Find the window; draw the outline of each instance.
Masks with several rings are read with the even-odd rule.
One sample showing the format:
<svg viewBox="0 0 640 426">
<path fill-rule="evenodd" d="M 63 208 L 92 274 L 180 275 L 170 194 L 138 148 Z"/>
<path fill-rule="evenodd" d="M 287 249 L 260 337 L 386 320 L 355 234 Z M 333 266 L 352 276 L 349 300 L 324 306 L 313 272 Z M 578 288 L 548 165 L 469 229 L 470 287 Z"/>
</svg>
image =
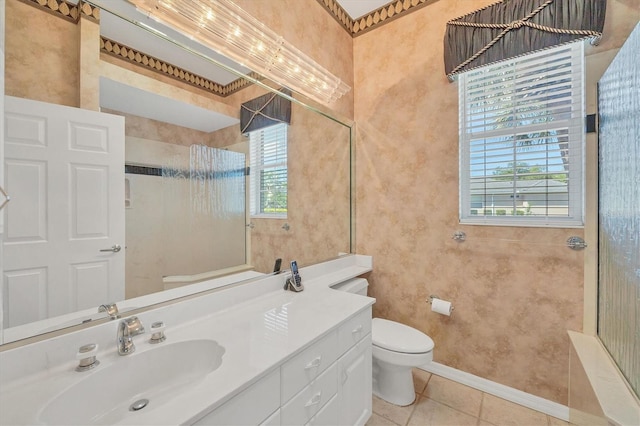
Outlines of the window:
<svg viewBox="0 0 640 426">
<path fill-rule="evenodd" d="M 583 158 L 584 154 L 583 43 L 573 43 L 465 72 L 459 76 L 460 148 L 460 223 L 477 224 L 523 226 L 550 226 L 567 227 L 583 225 Z"/>
<path fill-rule="evenodd" d="M 252 216 L 287 218 L 287 124 L 282 123 L 254 131 L 249 133 L 250 143 L 250 211 Z"/>
</svg>

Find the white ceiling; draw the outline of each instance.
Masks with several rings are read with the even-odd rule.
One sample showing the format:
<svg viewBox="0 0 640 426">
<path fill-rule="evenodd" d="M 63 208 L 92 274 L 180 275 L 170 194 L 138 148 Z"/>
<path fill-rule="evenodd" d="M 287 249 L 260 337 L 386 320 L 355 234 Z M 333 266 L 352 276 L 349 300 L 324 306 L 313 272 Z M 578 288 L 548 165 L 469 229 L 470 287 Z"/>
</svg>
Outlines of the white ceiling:
<svg viewBox="0 0 640 426">
<path fill-rule="evenodd" d="M 100 22 L 102 35 L 125 45 L 219 83 L 225 85 L 237 79 L 238 75 L 213 64 L 208 58 L 213 59 L 242 73 L 246 73 L 250 71 L 210 49 L 206 48 L 187 37 L 153 20 L 126 0 L 92 0 L 102 8 Z M 198 130 L 210 132 L 235 124 L 239 120 L 224 116 L 213 111 L 192 106 L 106 79 L 100 79 L 100 98 L 102 107 Z M 355 19 L 390 2 L 390 0 L 337 0 L 349 15 Z M 179 46 L 161 39 L 153 32 L 143 27 L 149 27 L 197 53 L 191 53 Z M 140 23 L 135 25 L 129 21 Z"/>
<path fill-rule="evenodd" d="M 377 9 L 393 1 L 394 0 L 337 0 L 341 7 L 348 13 L 351 18 L 355 19 L 367 14 L 372 11 Z"/>
</svg>

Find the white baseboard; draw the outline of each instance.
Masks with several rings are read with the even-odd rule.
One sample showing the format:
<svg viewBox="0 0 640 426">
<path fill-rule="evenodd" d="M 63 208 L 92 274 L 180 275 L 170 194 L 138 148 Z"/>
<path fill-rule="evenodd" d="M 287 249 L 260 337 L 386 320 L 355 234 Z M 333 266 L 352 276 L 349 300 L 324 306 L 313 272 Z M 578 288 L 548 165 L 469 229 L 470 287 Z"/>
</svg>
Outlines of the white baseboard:
<svg viewBox="0 0 640 426">
<path fill-rule="evenodd" d="M 501 398 L 560 419 L 565 421 L 569 421 L 569 408 L 561 404 L 530 394 L 508 386 L 503 385 L 463 371 L 435 362 L 431 362 L 422 366 L 417 367 L 423 370 Z"/>
</svg>

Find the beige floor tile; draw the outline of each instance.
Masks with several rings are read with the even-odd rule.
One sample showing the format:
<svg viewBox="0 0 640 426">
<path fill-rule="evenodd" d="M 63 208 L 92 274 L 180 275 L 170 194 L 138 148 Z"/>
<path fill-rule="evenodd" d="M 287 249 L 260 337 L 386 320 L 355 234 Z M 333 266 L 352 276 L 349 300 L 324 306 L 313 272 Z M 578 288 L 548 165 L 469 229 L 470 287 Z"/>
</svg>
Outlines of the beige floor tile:
<svg viewBox="0 0 640 426">
<path fill-rule="evenodd" d="M 478 420 L 477 418 L 461 412 L 430 399 L 422 397 L 416 405 L 415 411 L 409 420 L 408 426 L 445 426 L 449 425 L 456 426 L 476 426 Z"/>
<path fill-rule="evenodd" d="M 417 368 L 412 369 L 414 384 L 415 391 L 418 395 L 422 394 L 432 374 Z"/>
<path fill-rule="evenodd" d="M 484 394 L 480 418 L 496 425 L 503 426 L 513 425 L 514 426 L 545 426 L 548 424 L 547 415 L 488 394 Z"/>
<path fill-rule="evenodd" d="M 424 396 L 439 402 L 457 410 L 475 417 L 479 416 L 482 399 L 482 392 L 477 390 L 441 377 L 436 375 L 432 375 L 423 394 Z"/>
<path fill-rule="evenodd" d="M 411 415 L 415 407 L 415 403 L 411 405 L 403 407 L 389 403 L 375 396 L 373 398 L 373 413 L 383 417 L 399 425 L 406 425 L 407 421 Z"/>
<path fill-rule="evenodd" d="M 567 426 L 570 424 L 569 423 L 565 421 L 552 416 L 547 416 L 549 421 L 549 425 L 552 426 Z"/>
<path fill-rule="evenodd" d="M 397 424 L 377 414 L 373 413 L 369 420 L 366 422 L 365 426 L 398 426 Z"/>
</svg>

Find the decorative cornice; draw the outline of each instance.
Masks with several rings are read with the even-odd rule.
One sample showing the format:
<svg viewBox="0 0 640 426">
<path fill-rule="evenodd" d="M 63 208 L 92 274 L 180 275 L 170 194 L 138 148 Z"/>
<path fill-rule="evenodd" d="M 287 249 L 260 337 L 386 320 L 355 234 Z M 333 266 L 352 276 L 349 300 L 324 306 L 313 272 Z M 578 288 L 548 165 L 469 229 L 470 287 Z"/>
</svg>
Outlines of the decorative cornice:
<svg viewBox="0 0 640 426">
<path fill-rule="evenodd" d="M 382 25 L 416 10 L 420 7 L 425 5 L 431 0 L 394 0 L 364 16 L 354 19 L 340 6 L 337 0 L 317 0 L 327 12 L 331 14 L 352 37 L 356 37 Z M 81 15 L 92 20 L 99 21 L 100 15 L 100 9 L 80 0 L 77 5 L 63 0 L 19 0 L 25 3 L 30 4 L 46 11 L 73 22 L 78 22 Z"/>
<path fill-rule="evenodd" d="M 338 3 L 338 0 L 317 0 L 341 25 L 352 37 L 356 37 L 393 20 L 417 10 L 421 7 L 426 5 L 430 0 L 394 0 L 387 4 L 363 16 L 353 20 Z"/>
<path fill-rule="evenodd" d="M 202 77 L 187 70 L 146 54 L 116 41 L 101 37 L 100 44 L 101 52 L 125 61 L 133 65 L 146 68 L 221 97 L 225 97 L 253 84 L 250 80 L 239 78 L 225 85 L 216 82 Z M 71 3 L 64 0 L 19 0 L 24 3 L 78 25 L 81 17 L 98 23 L 100 19 L 100 9 L 81 0 L 76 4 Z M 252 72 L 246 75 L 254 80 L 261 80 L 263 77 L 257 73 Z"/>
<path fill-rule="evenodd" d="M 249 80 L 242 78 L 233 81 L 227 85 L 223 85 L 195 74 L 184 69 L 107 38 L 101 36 L 100 47 L 102 52 L 125 61 L 131 64 L 149 69 L 198 88 L 223 97 L 228 96 L 252 84 Z M 337 0 L 317 0 L 327 12 L 331 14 L 352 37 L 356 37 L 369 31 L 383 24 L 414 11 L 427 4 L 430 0 L 395 0 L 355 20 L 339 5 Z M 100 22 L 100 9 L 81 0 L 76 5 L 65 0 L 19 0 L 25 3 L 74 23 L 78 23 L 81 17 Z M 252 72 L 247 75 L 254 79 L 262 79 L 258 73 Z"/>
<path fill-rule="evenodd" d="M 82 14 L 81 16 L 91 19 L 99 23 L 100 17 L 100 9 L 97 7 L 89 4 L 80 0 L 78 3 L 81 9 Z M 39 0 L 42 1 L 44 0 Z M 51 1 L 53 0 L 48 0 Z"/>
<path fill-rule="evenodd" d="M 200 76 L 180 67 L 146 54 L 116 41 L 101 36 L 100 45 L 101 52 L 125 61 L 131 64 L 149 69 L 169 77 L 198 88 L 223 97 L 228 96 L 252 84 L 250 81 L 243 78 L 239 78 L 226 85 L 222 85 L 216 82 Z M 257 80 L 262 78 L 259 74 L 252 72 L 247 76 Z"/>
<path fill-rule="evenodd" d="M 79 1 L 77 5 L 63 0 L 21 0 L 23 3 L 28 4 L 59 17 L 74 23 L 78 22 L 81 16 L 99 22 L 100 16 L 100 9 L 85 2 Z"/>
</svg>

